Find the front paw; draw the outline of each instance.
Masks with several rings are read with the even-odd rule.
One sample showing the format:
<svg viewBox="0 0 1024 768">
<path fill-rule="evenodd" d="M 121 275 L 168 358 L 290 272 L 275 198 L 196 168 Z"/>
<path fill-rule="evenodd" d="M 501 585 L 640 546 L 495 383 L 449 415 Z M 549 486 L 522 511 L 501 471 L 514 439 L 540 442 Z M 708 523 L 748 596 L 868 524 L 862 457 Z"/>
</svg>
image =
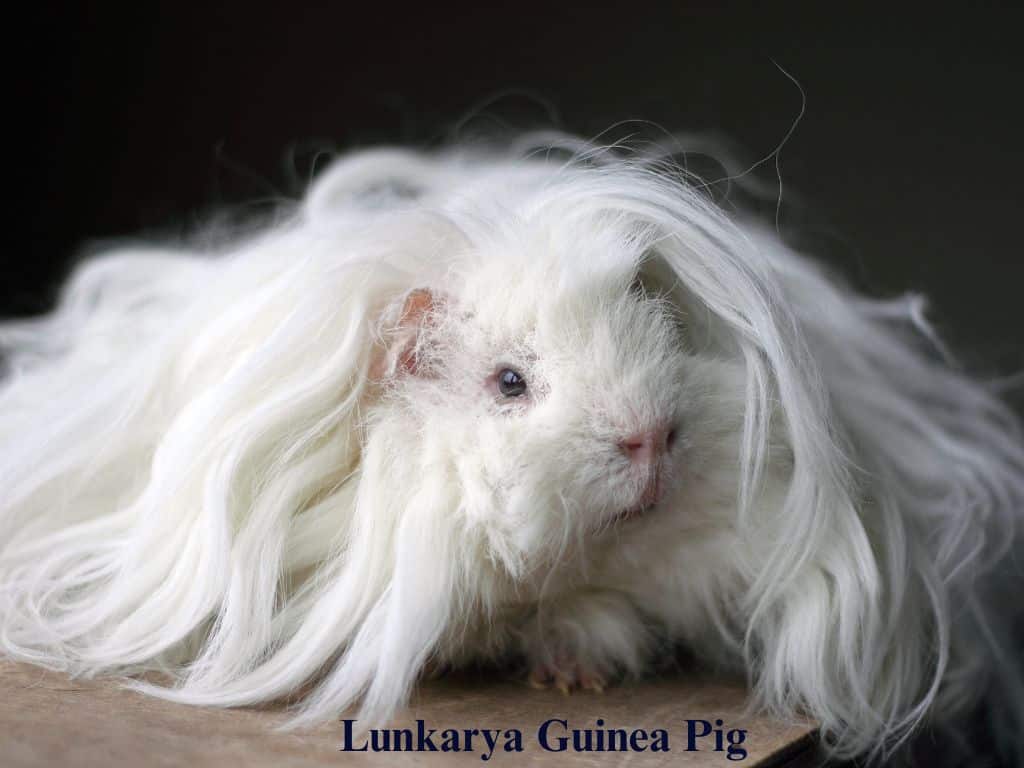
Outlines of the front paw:
<svg viewBox="0 0 1024 768">
<path fill-rule="evenodd" d="M 546 602 L 543 615 L 538 607 L 518 628 L 521 657 L 526 660 L 528 684 L 538 688 L 553 687 L 567 694 L 575 690 L 602 691 L 610 680 L 639 676 L 653 652 L 655 635 L 650 626 L 623 593 L 604 590 L 574 592 L 555 602 Z"/>
<path fill-rule="evenodd" d="M 552 686 L 567 696 L 576 689 L 601 693 L 607 685 L 605 676 L 587 665 L 568 658 L 560 658 L 553 662 L 533 662 L 526 681 L 534 688 L 545 689 Z"/>
</svg>

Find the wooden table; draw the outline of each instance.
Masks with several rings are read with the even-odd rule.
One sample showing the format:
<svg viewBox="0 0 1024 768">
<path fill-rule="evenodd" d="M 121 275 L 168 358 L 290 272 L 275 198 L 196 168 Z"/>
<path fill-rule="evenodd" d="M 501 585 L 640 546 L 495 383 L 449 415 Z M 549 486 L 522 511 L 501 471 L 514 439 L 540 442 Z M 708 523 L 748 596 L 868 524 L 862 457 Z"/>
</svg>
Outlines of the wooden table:
<svg viewBox="0 0 1024 768">
<path fill-rule="evenodd" d="M 281 732 L 278 728 L 287 718 L 281 710 L 214 710 L 177 705 L 127 691 L 112 680 L 77 680 L 21 664 L 0 661 L 0 767 L 15 768 L 42 766 L 116 768 L 124 766 L 186 766 L 190 768 L 288 766 L 300 768 L 330 766 L 538 766 L 774 766 L 806 764 L 816 752 L 813 726 L 807 723 L 778 723 L 766 718 L 743 716 L 744 692 L 742 685 L 682 674 L 596 693 L 577 693 L 567 697 L 554 690 L 537 691 L 520 682 L 487 678 L 455 677 L 422 684 L 407 711 L 391 727 L 415 730 L 417 718 L 438 732 L 431 741 L 440 749 L 443 729 L 498 729 L 497 746 L 487 761 L 481 759 L 488 751 L 485 737 L 474 735 L 471 752 L 340 752 L 345 727 L 339 720 L 305 732 Z M 547 719 L 565 720 L 570 728 L 595 729 L 599 717 L 607 728 L 647 731 L 646 751 L 550 752 L 540 747 L 538 729 Z M 748 752 L 744 760 L 727 760 L 728 733 L 746 730 L 740 749 Z M 665 729 L 669 752 L 650 752 L 656 729 Z M 549 746 L 557 747 L 564 727 L 556 721 L 549 729 Z M 521 731 L 521 752 L 505 752 L 505 744 L 515 748 L 515 730 Z M 715 751 L 715 731 L 720 730 L 722 751 Z M 691 727 L 696 750 L 687 751 Z M 646 743 L 638 736 L 635 746 Z"/>
</svg>

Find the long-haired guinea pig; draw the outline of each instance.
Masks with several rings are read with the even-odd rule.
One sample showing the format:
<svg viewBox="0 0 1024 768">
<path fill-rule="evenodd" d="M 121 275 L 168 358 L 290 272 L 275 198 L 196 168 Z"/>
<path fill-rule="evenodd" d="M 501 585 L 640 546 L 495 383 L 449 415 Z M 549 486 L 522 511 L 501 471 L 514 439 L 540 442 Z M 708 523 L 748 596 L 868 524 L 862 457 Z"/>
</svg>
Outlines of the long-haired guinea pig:
<svg viewBox="0 0 1024 768">
<path fill-rule="evenodd" d="M 982 700 L 998 701 L 1007 734 L 1021 727 L 1024 694 L 1011 630 L 1017 605 L 996 592 L 1024 506 L 1024 442 L 1015 416 L 987 388 L 942 362 L 913 298 L 878 302 L 857 294 L 782 244 L 771 231 L 726 213 L 668 160 L 579 145 L 573 156 L 504 150 L 367 151 L 336 160 L 287 217 L 215 250 L 130 246 L 88 259 L 75 270 L 52 314 L 0 325 L 8 372 L 0 392 L 0 646 L 7 656 L 79 674 L 166 672 L 173 683 L 136 682 L 153 695 L 201 705 L 233 706 L 275 700 L 305 688 L 296 722 L 324 720 L 356 705 L 363 724 L 386 721 L 427 668 L 519 662 L 524 678 L 538 685 L 596 689 L 648 671 L 674 647 L 748 675 L 754 703 L 780 716 L 812 716 L 837 754 L 880 754 L 901 741 L 921 722 L 973 712 Z"/>
</svg>

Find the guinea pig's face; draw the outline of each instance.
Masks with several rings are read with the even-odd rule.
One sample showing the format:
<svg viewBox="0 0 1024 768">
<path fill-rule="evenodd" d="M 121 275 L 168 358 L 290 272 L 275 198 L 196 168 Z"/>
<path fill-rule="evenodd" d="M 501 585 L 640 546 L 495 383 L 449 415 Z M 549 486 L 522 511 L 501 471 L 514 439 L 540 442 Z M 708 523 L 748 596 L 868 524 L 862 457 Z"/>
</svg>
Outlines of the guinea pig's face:
<svg viewBox="0 0 1024 768">
<path fill-rule="evenodd" d="M 506 275 L 499 283 L 469 286 L 462 296 L 415 295 L 411 304 L 430 302 L 430 317 L 415 348 L 406 353 L 407 375 L 401 389 L 405 406 L 413 410 L 431 444 L 430 451 L 443 451 L 459 489 L 460 509 L 469 529 L 482 530 L 492 556 L 511 562 L 538 564 L 619 526 L 643 525 L 644 518 L 658 513 L 678 483 L 680 461 L 688 443 L 687 402 L 688 363 L 694 359 L 685 352 L 682 318 L 670 302 L 649 294 L 630 274 L 596 279 L 567 290 L 544 292 L 536 279 Z"/>
</svg>

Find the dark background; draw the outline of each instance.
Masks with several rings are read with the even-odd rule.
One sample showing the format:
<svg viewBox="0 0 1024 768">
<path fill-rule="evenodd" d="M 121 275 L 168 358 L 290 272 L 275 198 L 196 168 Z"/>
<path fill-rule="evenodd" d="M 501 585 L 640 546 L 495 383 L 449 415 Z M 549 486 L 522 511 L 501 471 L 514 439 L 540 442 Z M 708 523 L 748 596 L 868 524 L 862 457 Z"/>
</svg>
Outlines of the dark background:
<svg viewBox="0 0 1024 768">
<path fill-rule="evenodd" d="M 46 310 L 61 274 L 89 241 L 123 235 L 175 237 L 199 227 L 216 210 L 257 211 L 269 201 L 299 195 L 322 151 L 395 141 L 430 147 L 475 130 L 551 126 L 591 136 L 624 119 L 652 121 L 621 126 L 609 135 L 657 135 L 659 130 L 710 133 L 733 139 L 750 160 L 765 156 L 780 142 L 799 112 L 802 95 L 773 61 L 799 81 L 806 95 L 806 113 L 779 156 L 784 184 L 781 229 L 842 269 L 857 285 L 880 296 L 915 289 L 932 298 L 932 315 L 966 364 L 986 375 L 1024 370 L 1024 324 L 1021 180 L 1024 176 L 1024 92 L 1023 13 L 991 4 L 967 4 L 949 13 L 921 3 L 919 14 L 899 19 L 883 7 L 853 18 L 731 4 L 506 5 L 458 8 L 425 2 L 417 5 L 207 2 L 190 4 L 39 5 L 29 19 L 11 26 L 7 68 L 16 107 L 4 120 L 20 134 L 8 146 L 7 165 L 21 175 L 6 184 L 17 199 L 0 300 L 3 315 Z M 759 170 L 761 179 L 776 184 L 771 161 Z"/>
</svg>

